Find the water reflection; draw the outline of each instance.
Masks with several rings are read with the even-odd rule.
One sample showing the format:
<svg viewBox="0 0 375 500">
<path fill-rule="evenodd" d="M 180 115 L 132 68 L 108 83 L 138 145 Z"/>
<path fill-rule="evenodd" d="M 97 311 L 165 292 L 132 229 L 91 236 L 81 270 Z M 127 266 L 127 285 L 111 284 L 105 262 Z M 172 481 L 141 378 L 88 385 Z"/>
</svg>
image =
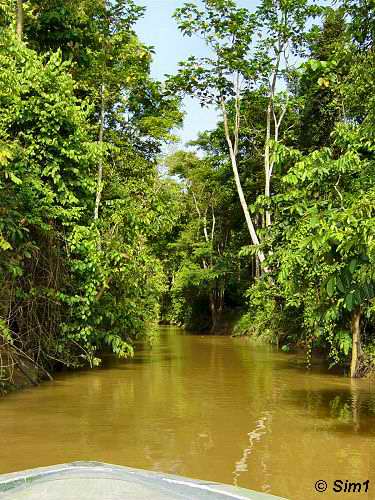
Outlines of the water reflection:
<svg viewBox="0 0 375 500">
<path fill-rule="evenodd" d="M 248 446 L 244 448 L 241 459 L 235 463 L 235 468 L 233 474 L 233 483 L 235 486 L 239 486 L 239 479 L 242 472 L 248 472 L 248 461 L 250 456 L 257 441 L 260 441 L 263 435 L 267 434 L 267 428 L 271 421 L 272 417 L 270 412 L 265 412 L 263 416 L 256 422 L 255 430 L 248 432 Z M 263 485 L 262 490 L 266 492 L 269 492 L 271 488 L 268 483 Z M 267 464 L 263 461 L 263 469 L 265 476 L 267 472 Z"/>
<path fill-rule="evenodd" d="M 371 461 L 375 451 L 375 393 L 369 381 L 351 382 L 318 369 L 308 374 L 302 367 L 302 360 L 276 352 L 268 346 L 255 346 L 243 339 L 193 336 L 166 329 L 152 348 L 145 346 L 132 361 L 126 363 L 108 359 L 105 369 L 58 376 L 54 383 L 12 395 L 0 401 L 0 473 L 74 460 L 95 460 L 231 483 L 261 491 L 267 491 L 296 500 L 322 498 L 314 492 L 313 485 L 318 478 L 328 482 L 336 479 L 367 480 L 372 474 Z"/>
<path fill-rule="evenodd" d="M 363 387 L 356 385 L 350 385 L 344 389 L 321 389 L 299 390 L 291 391 L 293 403 L 297 406 L 302 407 L 315 418 L 325 421 L 329 420 L 331 431 L 353 433 L 361 433 L 365 435 L 375 435 L 375 401 L 374 394 Z"/>
</svg>

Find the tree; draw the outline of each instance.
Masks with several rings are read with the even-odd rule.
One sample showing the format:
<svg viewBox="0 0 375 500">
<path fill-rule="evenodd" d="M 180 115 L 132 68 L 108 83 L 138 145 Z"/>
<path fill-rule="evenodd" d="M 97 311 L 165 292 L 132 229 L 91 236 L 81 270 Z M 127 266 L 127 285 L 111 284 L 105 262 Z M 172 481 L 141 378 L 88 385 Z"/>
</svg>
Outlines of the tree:
<svg viewBox="0 0 375 500">
<path fill-rule="evenodd" d="M 188 4 L 177 10 L 175 15 L 181 31 L 188 36 L 195 34 L 202 36 L 212 53 L 212 57 L 197 59 L 193 56 L 186 61 L 180 64 L 181 68 L 177 77 L 174 77 L 172 87 L 181 89 L 197 97 L 202 105 L 215 105 L 221 110 L 224 126 L 224 131 L 238 195 L 253 245 L 259 247 L 260 242 L 248 207 L 238 171 L 239 138 L 241 123 L 241 84 L 243 80 L 246 89 L 253 81 L 256 70 L 248 56 L 256 27 L 255 16 L 249 13 L 247 9 L 237 8 L 235 2 L 231 1 L 212 2 L 204 1 L 204 10 L 200 10 L 195 4 Z M 228 115 L 228 102 L 234 99 L 235 112 L 233 122 L 229 124 Z M 258 248 L 258 255 L 261 262 L 265 259 L 263 251 Z"/>
<path fill-rule="evenodd" d="M 306 0 L 292 0 L 274 1 L 264 0 L 256 11 L 258 29 L 262 30 L 254 55 L 254 61 L 258 66 L 258 79 L 264 87 L 264 93 L 267 99 L 266 114 L 266 126 L 264 144 L 264 166 L 265 174 L 264 195 L 269 206 L 272 193 L 271 186 L 275 163 L 274 149 L 276 149 L 281 138 L 283 121 L 289 106 L 295 107 L 297 103 L 293 101 L 293 95 L 288 86 L 295 73 L 295 66 L 291 62 L 291 58 L 297 59 L 303 56 L 308 33 L 307 26 L 311 19 L 321 13 L 320 8 Z M 267 227 L 271 226 L 271 213 L 268 207 L 265 213 L 265 223 Z M 283 84 L 287 87 L 283 92 L 281 88 Z"/>
<path fill-rule="evenodd" d="M 330 342 L 332 359 L 339 361 L 339 351 L 347 355 L 352 350 L 351 377 L 360 376 L 366 368 L 366 361 L 363 356 L 361 345 L 360 321 L 365 310 L 370 311 L 374 294 L 373 253 L 372 242 L 374 234 L 374 225 L 368 222 L 373 217 L 374 201 L 374 191 L 372 175 L 373 164 L 361 150 L 368 137 L 363 130 L 347 126 L 337 129 L 334 143 L 336 150 L 334 156 L 328 148 L 299 159 L 284 179 L 286 193 L 278 196 L 279 207 L 285 215 L 281 223 L 285 225 L 287 213 L 289 230 L 284 231 L 283 251 L 276 257 L 280 263 L 278 277 L 288 304 L 302 306 L 305 326 L 315 340 L 323 339 Z M 337 148 L 342 151 L 337 158 Z"/>
<path fill-rule="evenodd" d="M 176 244 L 176 248 L 185 252 L 181 268 L 178 272 L 176 278 L 176 286 L 183 292 L 190 288 L 197 288 L 204 289 L 207 294 L 211 318 L 211 331 L 214 331 L 223 311 L 226 274 L 226 269 L 224 253 L 229 234 L 218 234 L 218 230 L 222 229 L 222 222 L 219 218 L 217 211 L 220 210 L 224 194 L 223 188 L 218 181 L 218 175 L 213 168 L 209 159 L 200 159 L 193 153 L 180 151 L 167 158 L 167 163 L 170 175 L 178 175 L 185 186 L 187 211 L 193 210 L 194 215 L 189 217 L 189 221 Z"/>
<path fill-rule="evenodd" d="M 330 106 L 335 112 L 335 120 L 330 122 L 331 136 L 323 144 L 319 138 L 311 143 L 312 151 L 306 152 L 304 139 L 294 148 L 278 147 L 276 162 L 283 169 L 289 168 L 280 185 L 280 191 L 274 198 L 276 213 L 274 227 L 267 245 L 277 250 L 268 257 L 273 273 L 273 285 L 268 287 L 264 279 L 249 290 L 251 309 L 256 321 L 263 319 L 264 297 L 274 304 L 273 316 L 268 318 L 267 326 L 271 331 L 282 322 L 277 318 L 296 318 L 301 328 L 289 333 L 289 341 L 304 343 L 310 353 L 314 345 L 328 351 L 333 364 L 346 362 L 351 354 L 350 373 L 352 377 L 363 376 L 373 365 L 373 313 L 374 291 L 373 256 L 374 164 L 371 125 L 374 114 L 373 100 L 364 98 L 374 80 L 368 69 L 373 63 L 373 54 L 367 45 L 359 47 L 352 31 L 359 19 L 354 19 L 346 24 L 344 32 L 340 21 L 341 42 L 335 45 L 327 59 L 309 61 L 301 77 L 304 85 L 309 74 L 310 83 L 307 87 L 307 104 L 311 96 L 311 89 L 322 87 L 330 91 Z M 324 38 L 327 24 L 321 33 Z"/>
<path fill-rule="evenodd" d="M 322 29 L 313 30 L 312 39 L 309 44 L 309 62 L 303 65 L 303 70 L 298 80 L 296 93 L 302 102 L 298 136 L 296 140 L 299 147 L 307 152 L 322 147 L 330 145 L 332 141 L 331 136 L 337 121 L 345 119 L 342 103 L 337 98 L 326 76 L 332 69 L 338 72 L 337 77 L 342 79 L 348 70 L 348 64 L 342 64 L 339 69 L 335 63 L 335 52 L 348 41 L 343 8 L 336 9 L 326 9 Z"/>
<path fill-rule="evenodd" d="M 180 73 L 173 81 L 174 86 L 195 95 L 203 105 L 216 105 L 221 111 L 228 150 L 238 194 L 252 242 L 257 249 L 258 258 L 263 263 L 266 256 L 260 246 L 260 238 L 249 210 L 238 170 L 239 147 L 242 124 L 243 100 L 253 95 L 251 91 L 255 88 L 266 97 L 266 126 L 264 140 L 264 193 L 267 200 L 271 197 L 271 182 L 274 166 L 272 143 L 277 144 L 280 139 L 280 131 L 289 103 L 287 93 L 276 95 L 280 76 L 287 81 L 292 71 L 289 62 L 289 51 L 295 56 L 299 54 L 304 41 L 306 25 L 310 17 L 320 11 L 305 0 L 294 2 L 274 2 L 264 1 L 253 15 L 246 9 L 237 7 L 234 1 L 204 2 L 204 9 L 199 9 L 195 4 L 187 4 L 175 13 L 181 32 L 189 37 L 196 33 L 204 39 L 212 56 L 199 59 L 191 57 L 181 65 Z M 265 226 L 271 226 L 271 217 L 269 207 L 265 213 Z M 232 101 L 234 113 L 229 114 L 229 106 Z"/>
<path fill-rule="evenodd" d="M 17 36 L 21 39 L 22 39 L 23 33 L 24 11 L 23 13 L 23 0 L 17 0 L 16 21 L 16 30 Z"/>
<path fill-rule="evenodd" d="M 134 339 L 145 332 L 146 323 L 158 318 L 159 300 L 165 289 L 165 277 L 153 243 L 157 234 L 169 231 L 173 218 L 169 212 L 169 199 L 162 194 L 157 171 L 158 156 L 164 143 L 174 139 L 171 130 L 181 119 L 178 99 L 166 95 L 161 84 L 152 80 L 149 71 L 151 53 L 138 39 L 132 27 L 141 11 L 130 2 L 103 5 L 98 11 L 90 4 L 46 0 L 32 6 L 31 0 L 25 10 L 24 41 L 16 39 L 11 21 L 15 10 L 5 19 L 0 47 L 1 75 L 0 105 L 3 110 L 0 121 L 0 160 L 2 168 L 0 191 L 2 209 L 0 213 L 0 263 L 1 273 L 0 318 L 1 338 L 0 355 L 10 356 L 10 375 L 14 366 L 22 367 L 23 359 L 34 365 L 38 372 L 51 371 L 59 364 L 74 366 L 99 364 L 102 351 L 108 348 L 119 357 L 132 356 Z M 105 76 L 104 94 L 99 93 Z M 108 174 L 105 184 L 100 177 Z M 64 28 L 57 33 L 56 24 Z M 103 171 L 98 178 L 97 166 Z"/>
<path fill-rule="evenodd" d="M 56 304 L 59 291 L 65 286 L 67 275 L 63 270 L 66 264 L 66 236 L 90 203 L 92 192 L 92 158 L 95 148 L 89 137 L 88 115 L 90 111 L 74 97 L 74 81 L 66 73 L 67 64 L 62 62 L 59 54 L 54 54 L 44 60 L 28 49 L 8 31 L 3 34 L 0 50 L 1 65 L 3 69 L 1 76 L 0 106 L 2 110 L 0 125 L 0 141 L 4 144 L 3 161 L 5 165 L 1 181 L 2 212 L 0 222 L 2 236 L 1 275 L 4 308 L 1 313 L 12 339 L 6 342 L 14 353 L 18 349 L 39 366 L 49 366 L 51 357 L 56 357 L 60 340 L 58 334 L 58 325 L 61 319 L 61 310 Z"/>
</svg>

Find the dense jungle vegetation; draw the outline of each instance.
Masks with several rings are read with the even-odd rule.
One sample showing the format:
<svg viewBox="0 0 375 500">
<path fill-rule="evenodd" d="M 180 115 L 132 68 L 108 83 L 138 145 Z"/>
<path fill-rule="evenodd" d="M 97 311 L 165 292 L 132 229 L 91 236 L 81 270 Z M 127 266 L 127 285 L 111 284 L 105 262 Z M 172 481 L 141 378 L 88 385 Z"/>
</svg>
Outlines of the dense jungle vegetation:
<svg viewBox="0 0 375 500">
<path fill-rule="evenodd" d="M 135 32 L 136 23 L 145 10 L 131 0 L 16 0 L 0 0 L 0 382 L 3 387 L 13 380 L 18 370 L 32 378 L 26 367 L 32 366 L 45 377 L 60 367 L 98 366 L 102 352 L 110 351 L 121 357 L 132 356 L 135 340 L 146 332 L 148 323 L 163 321 L 214 332 L 225 313 L 234 309 L 243 313 L 235 331 L 279 344 L 282 349 L 303 348 L 309 357 L 314 349 L 322 353 L 331 365 L 349 365 L 352 378 L 365 375 L 375 363 L 375 273 L 374 66 L 375 6 L 371 0 L 340 0 L 327 8 L 305 0 L 263 0 L 251 11 L 237 5 L 234 0 L 206 0 L 184 4 L 174 16 L 181 33 L 186 37 L 200 36 L 207 44 L 209 56 L 193 55 L 180 63 L 178 73 L 159 83 L 150 76 L 153 48 L 144 45 Z M 190 94 L 204 106 L 217 107 L 221 117 L 215 129 L 201 133 L 191 145 L 166 156 L 166 145 L 173 143 L 183 122 L 182 98 Z"/>
</svg>

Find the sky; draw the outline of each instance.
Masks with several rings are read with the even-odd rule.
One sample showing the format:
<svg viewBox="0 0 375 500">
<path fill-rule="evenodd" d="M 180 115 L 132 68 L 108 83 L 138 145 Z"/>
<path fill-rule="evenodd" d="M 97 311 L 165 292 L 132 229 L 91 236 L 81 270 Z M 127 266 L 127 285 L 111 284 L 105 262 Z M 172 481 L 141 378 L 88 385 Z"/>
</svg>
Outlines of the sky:
<svg viewBox="0 0 375 500">
<path fill-rule="evenodd" d="M 136 30 L 139 37 L 144 44 L 154 46 L 155 50 L 152 67 L 152 76 L 159 80 L 164 80 L 166 74 L 173 74 L 177 72 L 178 62 L 192 55 L 202 56 L 208 54 L 202 39 L 183 37 L 179 31 L 175 21 L 172 17 L 174 10 L 184 4 L 184 0 L 138 0 L 138 4 L 146 7 L 145 17 L 137 23 Z M 196 138 L 199 132 L 214 128 L 217 121 L 217 113 L 215 109 L 201 108 L 197 101 L 190 98 L 184 98 L 184 109 L 186 113 L 183 128 L 177 131 L 183 144 Z"/>
</svg>

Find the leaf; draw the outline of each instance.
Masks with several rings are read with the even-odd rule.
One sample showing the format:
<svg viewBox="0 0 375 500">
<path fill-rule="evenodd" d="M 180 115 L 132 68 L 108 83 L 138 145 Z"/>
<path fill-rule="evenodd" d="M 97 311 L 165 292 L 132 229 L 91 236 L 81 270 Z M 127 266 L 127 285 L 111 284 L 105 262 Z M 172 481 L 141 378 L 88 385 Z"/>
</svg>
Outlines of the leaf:
<svg viewBox="0 0 375 500">
<path fill-rule="evenodd" d="M 316 60 L 311 60 L 310 62 L 310 66 L 313 71 L 316 71 L 320 66 L 320 62 Z"/>
<path fill-rule="evenodd" d="M 356 305 L 360 305 L 361 303 L 361 295 L 359 290 L 357 290 L 353 292 L 353 304 Z"/>
<path fill-rule="evenodd" d="M 361 292 L 361 296 L 365 299 L 367 299 L 371 298 L 370 291 L 370 290 L 367 284 L 365 284 L 361 289 L 360 294 Z"/>
<path fill-rule="evenodd" d="M 341 279 L 345 288 L 349 288 L 351 283 L 351 278 L 352 278 L 351 274 L 346 267 L 341 274 Z"/>
<path fill-rule="evenodd" d="M 336 288 L 336 279 L 335 277 L 331 277 L 327 283 L 326 287 L 328 296 L 331 297 L 333 296 Z"/>
<path fill-rule="evenodd" d="M 339 348 L 344 354 L 346 356 L 349 354 L 352 343 L 351 333 L 347 330 L 339 330 L 337 334 Z"/>
<path fill-rule="evenodd" d="M 14 174 L 11 172 L 9 172 L 9 177 L 12 181 L 13 182 L 18 185 L 22 184 L 22 180 Z"/>
<path fill-rule="evenodd" d="M 351 292 L 346 296 L 345 301 L 345 305 L 350 312 L 353 308 L 353 303 L 354 303 L 353 299 L 353 295 Z"/>
<path fill-rule="evenodd" d="M 357 266 L 357 259 L 353 258 L 350 263 L 349 266 L 349 270 L 352 275 L 355 270 Z"/>
<path fill-rule="evenodd" d="M 0 250 L 7 250 L 12 249 L 12 247 L 10 243 L 0 236 Z"/>
<path fill-rule="evenodd" d="M 343 293 L 345 292 L 345 288 L 342 280 L 340 276 L 338 276 L 336 282 L 337 287 L 339 291 Z"/>
</svg>

